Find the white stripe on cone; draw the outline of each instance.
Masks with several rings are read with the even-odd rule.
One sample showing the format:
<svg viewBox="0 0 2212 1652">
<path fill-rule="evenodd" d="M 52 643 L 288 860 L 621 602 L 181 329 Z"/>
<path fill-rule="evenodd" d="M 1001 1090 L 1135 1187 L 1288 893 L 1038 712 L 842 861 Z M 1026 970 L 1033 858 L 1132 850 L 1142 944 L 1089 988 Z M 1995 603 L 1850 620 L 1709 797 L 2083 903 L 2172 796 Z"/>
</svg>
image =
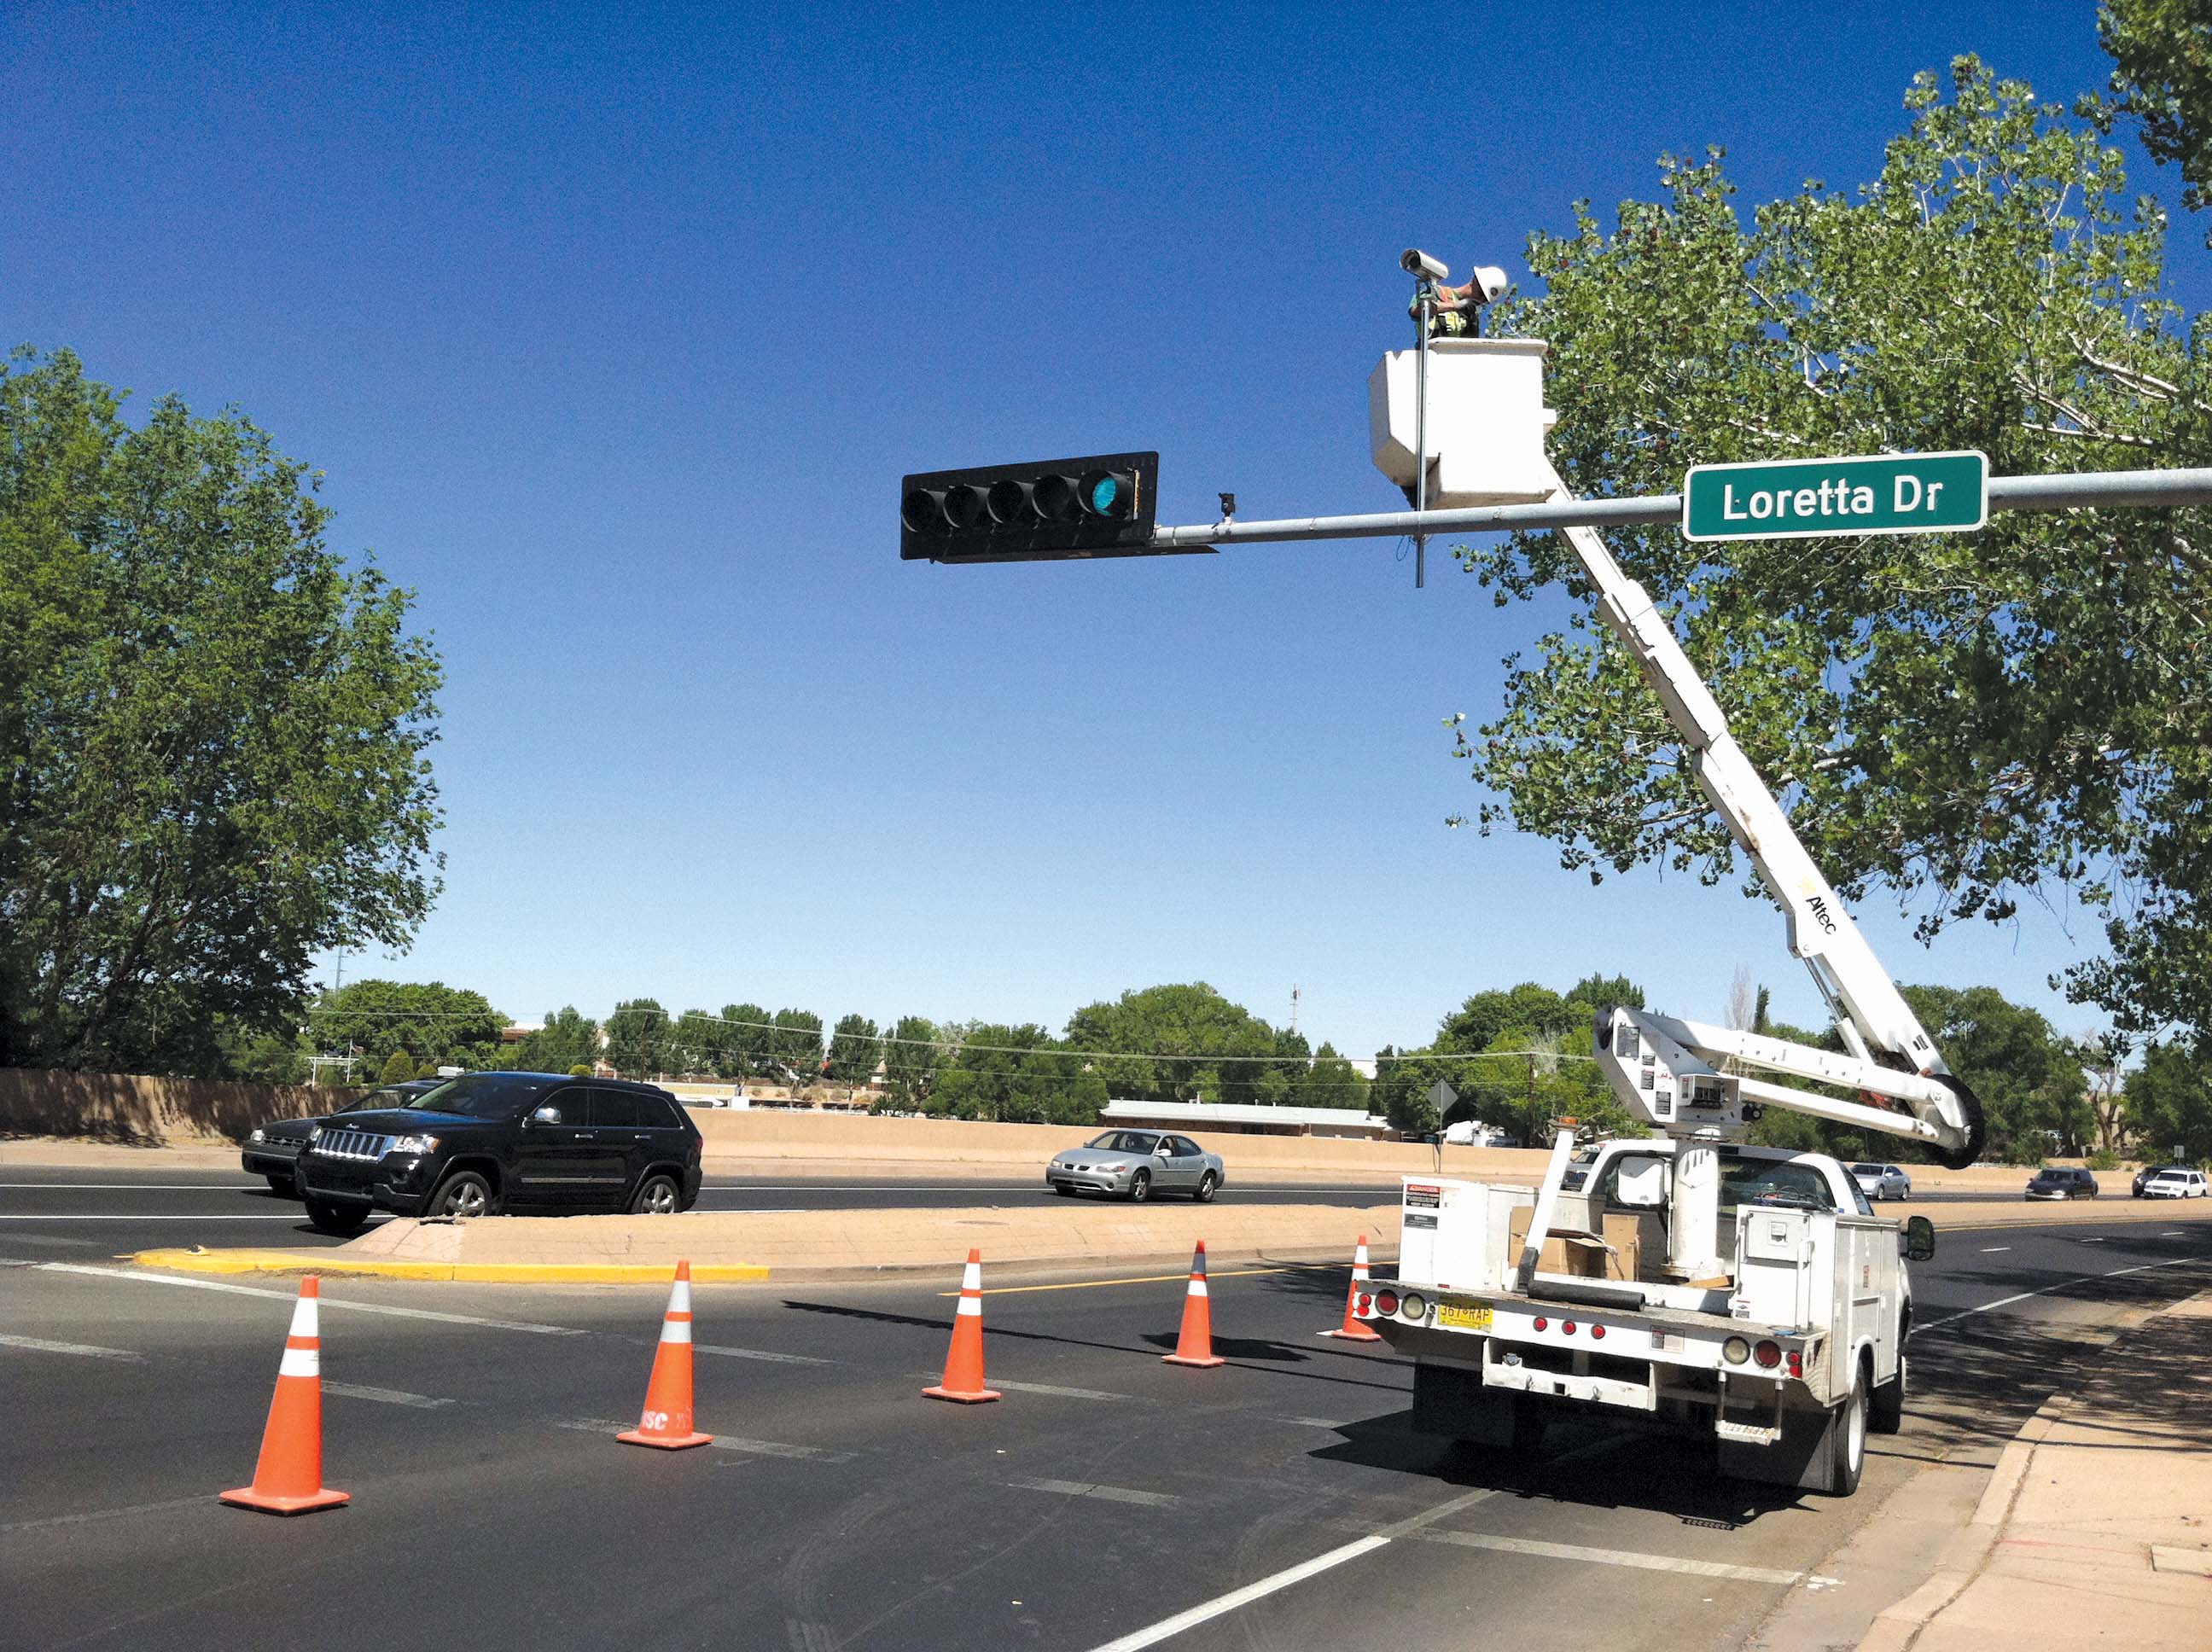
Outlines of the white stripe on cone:
<svg viewBox="0 0 2212 1652">
<path fill-rule="evenodd" d="M 302 1293 L 296 1300 L 289 1334 L 295 1338 L 315 1339 L 319 1337 L 319 1309 L 318 1297 Z"/>
<path fill-rule="evenodd" d="M 313 1348 L 296 1348 L 288 1347 L 283 1353 L 280 1364 L 279 1377 L 319 1377 L 319 1350 Z"/>
<path fill-rule="evenodd" d="M 673 1283 L 667 1311 L 688 1313 L 691 1311 L 690 1285 L 690 1280 L 679 1278 Z"/>
<path fill-rule="evenodd" d="M 962 1287 L 963 1292 L 981 1291 L 981 1262 L 971 1261 L 964 1264 Z"/>
<path fill-rule="evenodd" d="M 1204 1297 L 1209 1295 L 1206 1283 L 1203 1278 L 1194 1278 L 1190 1282 L 1188 1294 L 1192 1297 Z"/>
<path fill-rule="evenodd" d="M 963 1292 L 956 1309 L 957 1316 L 979 1316 L 982 1314 L 980 1296 L 972 1296 Z"/>
<path fill-rule="evenodd" d="M 661 1339 L 662 1343 L 689 1344 L 693 1341 L 693 1327 L 690 1321 L 665 1320 Z"/>
</svg>

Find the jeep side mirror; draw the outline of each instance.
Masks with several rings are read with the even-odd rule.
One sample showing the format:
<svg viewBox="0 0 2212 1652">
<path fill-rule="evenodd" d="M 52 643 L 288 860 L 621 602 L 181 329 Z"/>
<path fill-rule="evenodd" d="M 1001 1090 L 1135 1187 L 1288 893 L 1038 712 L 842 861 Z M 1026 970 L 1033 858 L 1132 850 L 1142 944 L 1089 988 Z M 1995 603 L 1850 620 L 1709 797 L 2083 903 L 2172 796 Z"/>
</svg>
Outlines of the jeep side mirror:
<svg viewBox="0 0 2212 1652">
<path fill-rule="evenodd" d="M 1923 1261 L 1933 1258 L 1936 1250 L 1936 1231 L 1932 1221 L 1925 1216 L 1914 1216 L 1907 1220 L 1902 1234 L 1901 1252 L 1909 1261 Z"/>
<path fill-rule="evenodd" d="M 530 1114 L 530 1119 L 532 1123 L 556 1125 L 562 1122 L 562 1112 L 557 1107 L 548 1105 L 539 1107 Z"/>
</svg>

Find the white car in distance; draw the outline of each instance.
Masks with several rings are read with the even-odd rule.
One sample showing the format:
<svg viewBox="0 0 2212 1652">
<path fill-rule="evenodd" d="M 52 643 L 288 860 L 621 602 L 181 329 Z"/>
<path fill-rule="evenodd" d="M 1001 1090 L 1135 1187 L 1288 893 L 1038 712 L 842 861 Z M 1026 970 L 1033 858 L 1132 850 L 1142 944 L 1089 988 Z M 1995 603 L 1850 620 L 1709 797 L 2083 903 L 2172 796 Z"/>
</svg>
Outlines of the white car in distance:
<svg viewBox="0 0 2212 1652">
<path fill-rule="evenodd" d="M 2168 1167 L 2160 1170 L 2143 1184 L 2142 1197 L 2185 1199 L 2212 1196 L 2212 1187 L 2203 1171 Z"/>
<path fill-rule="evenodd" d="M 1870 1201 L 1911 1198 L 1912 1184 L 1907 1173 L 1898 1165 L 1870 1163 L 1856 1163 L 1850 1167 L 1850 1174 L 1860 1189 Z"/>
</svg>

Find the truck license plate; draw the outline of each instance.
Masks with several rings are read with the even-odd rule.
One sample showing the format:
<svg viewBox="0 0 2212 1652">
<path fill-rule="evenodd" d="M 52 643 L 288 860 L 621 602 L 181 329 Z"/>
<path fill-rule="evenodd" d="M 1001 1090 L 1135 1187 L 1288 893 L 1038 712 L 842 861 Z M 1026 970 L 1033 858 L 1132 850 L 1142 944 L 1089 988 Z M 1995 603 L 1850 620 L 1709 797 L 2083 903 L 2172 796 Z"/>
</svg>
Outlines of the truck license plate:
<svg viewBox="0 0 2212 1652">
<path fill-rule="evenodd" d="M 1477 1306 L 1439 1303 L 1437 1312 L 1437 1322 L 1440 1327 L 1480 1331 L 1491 1329 L 1492 1320 L 1492 1309 L 1487 1305 Z"/>
</svg>

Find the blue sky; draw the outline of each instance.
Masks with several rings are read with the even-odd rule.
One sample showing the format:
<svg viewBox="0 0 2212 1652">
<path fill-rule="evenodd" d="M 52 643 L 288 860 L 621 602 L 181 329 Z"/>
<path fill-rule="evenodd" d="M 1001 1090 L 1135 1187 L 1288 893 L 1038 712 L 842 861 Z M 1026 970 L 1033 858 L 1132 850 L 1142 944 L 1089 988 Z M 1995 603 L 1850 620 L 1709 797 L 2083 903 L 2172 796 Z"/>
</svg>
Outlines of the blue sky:
<svg viewBox="0 0 2212 1652">
<path fill-rule="evenodd" d="M 1535 639 L 1548 615 L 1493 606 L 1438 554 L 1423 592 L 1390 542 L 1243 548 L 1218 557 L 947 569 L 896 560 L 896 484 L 904 471 L 1086 452 L 1160 448 L 1164 520 L 1207 521 L 1229 488 L 1248 518 L 1392 508 L 1366 452 L 1364 380 L 1377 354 L 1408 342 L 1401 247 L 1520 269 L 1525 234 L 1654 188 L 1656 156 L 1724 143 L 1746 201 L 1873 176 L 1911 74 L 1972 49 L 2057 100 L 2105 82 L 2089 3 L 1711 7 L 1585 5 L 1086 9 L 59 4 L 26 0 L 0 19 L 0 125 L 10 156 L 9 233 L 0 243 L 0 334 L 80 352 L 94 377 L 209 410 L 233 401 L 325 474 L 334 544 L 413 586 L 449 671 L 438 762 L 447 888 L 410 955 L 351 958 L 346 973 L 445 979 L 528 1019 L 566 1002 L 603 1014 L 619 996 L 1060 1024 L 1076 1005 L 1157 981 L 1203 979 L 1279 1023 L 1303 987 L 1302 1029 L 1354 1054 L 1427 1038 L 1441 1014 L 1479 987 L 1625 970 L 1671 1010 L 1718 1017 L 1739 965 L 1775 987 L 1778 1013 L 1810 1022 L 1817 1004 L 1770 908 L 1650 871 L 1592 887 L 1540 840 L 1445 829 L 1475 799 L 1439 720 L 1496 708 L 1502 655 Z M 1869 905 L 1869 932 L 1900 979 L 1995 984 L 2079 1032 L 2095 1022 L 2043 984 L 2096 938 L 2092 925 L 2038 908 L 1920 947 L 1893 912 Z M 2177 276 L 2203 285 L 2197 225 L 2175 232 Z"/>
</svg>

